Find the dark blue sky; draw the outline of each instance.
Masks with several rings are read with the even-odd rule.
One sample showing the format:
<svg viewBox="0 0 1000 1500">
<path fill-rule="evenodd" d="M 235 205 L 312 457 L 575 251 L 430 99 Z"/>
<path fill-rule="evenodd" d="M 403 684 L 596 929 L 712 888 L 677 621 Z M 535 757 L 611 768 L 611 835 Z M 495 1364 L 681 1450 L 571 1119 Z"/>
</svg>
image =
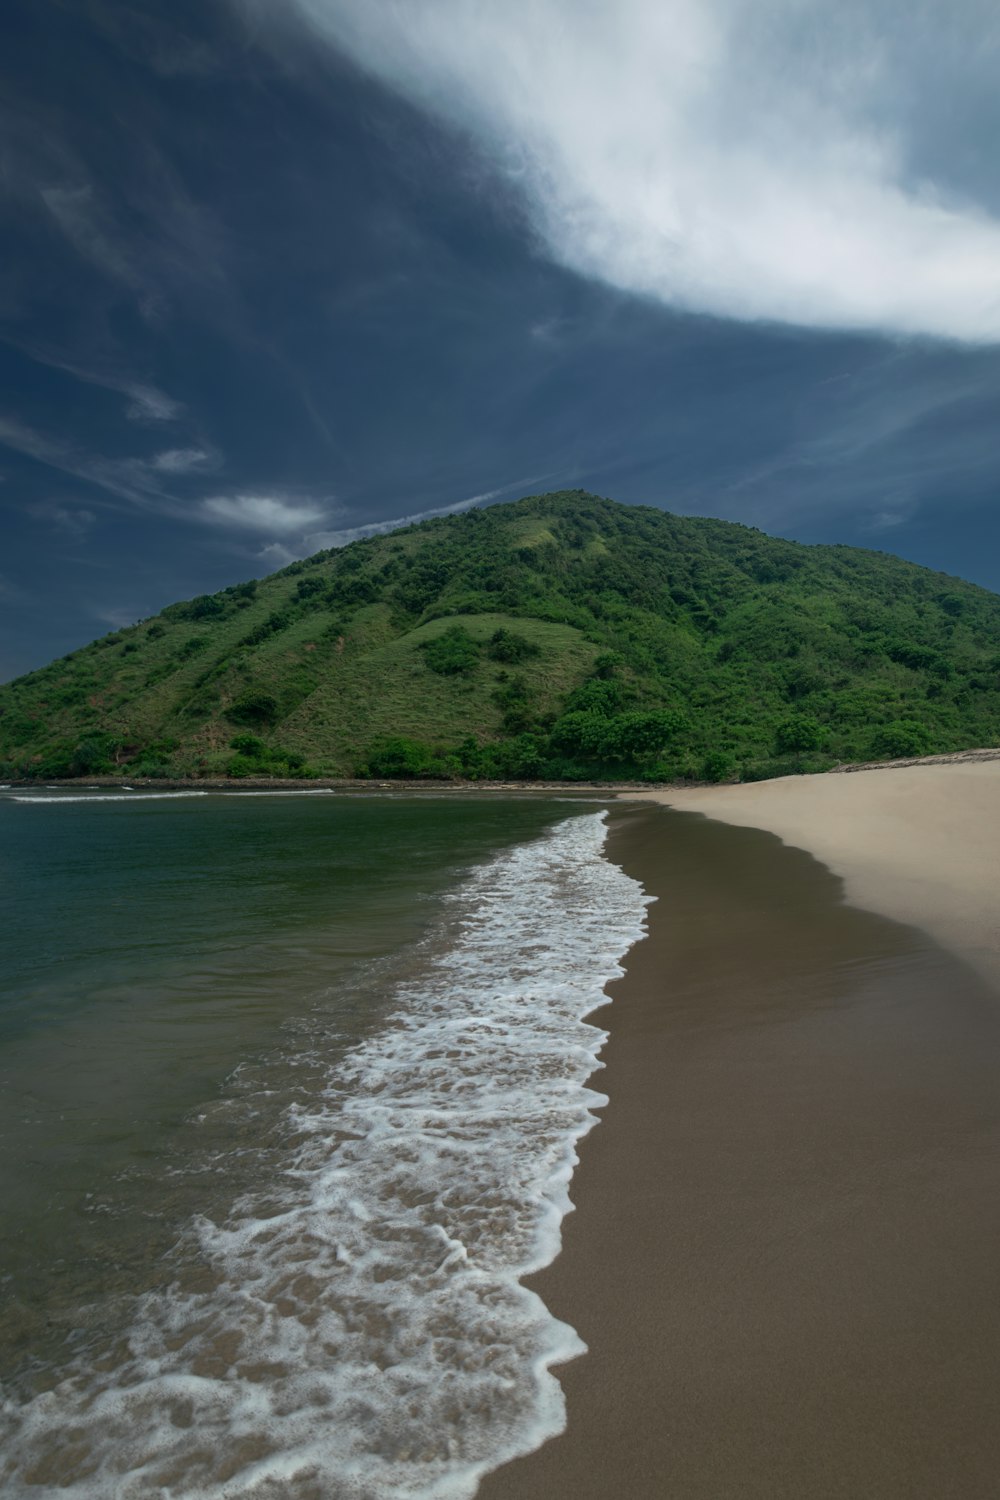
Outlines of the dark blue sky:
<svg viewBox="0 0 1000 1500">
<path fill-rule="evenodd" d="M 591 0 L 486 6 L 454 0 L 8 0 L 1 19 L 3 260 L 0 264 L 0 679 L 14 675 L 178 599 L 265 572 L 379 522 L 545 489 L 582 486 L 621 500 L 746 521 L 780 535 L 882 548 L 1000 589 L 997 410 L 1000 387 L 1000 252 L 995 176 L 997 31 L 969 31 L 990 10 L 924 7 L 903 32 L 832 28 L 799 6 L 796 33 L 762 0 L 752 33 L 737 0 L 620 0 L 612 34 Z"/>
</svg>

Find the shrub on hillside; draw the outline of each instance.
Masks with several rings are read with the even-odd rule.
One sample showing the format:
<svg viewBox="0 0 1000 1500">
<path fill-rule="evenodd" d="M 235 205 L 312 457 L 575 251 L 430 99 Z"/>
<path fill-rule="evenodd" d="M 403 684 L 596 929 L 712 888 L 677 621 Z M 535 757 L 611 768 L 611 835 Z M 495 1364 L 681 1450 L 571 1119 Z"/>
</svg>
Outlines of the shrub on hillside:
<svg viewBox="0 0 1000 1500">
<path fill-rule="evenodd" d="M 251 688 L 242 693 L 225 711 L 226 716 L 230 721 L 238 724 L 253 725 L 273 724 L 278 719 L 278 703 L 273 695 L 261 689 Z"/>
<path fill-rule="evenodd" d="M 217 619 L 225 613 L 225 607 L 223 600 L 215 595 L 202 595 L 184 604 L 172 607 L 177 618 L 189 620 Z"/>
<path fill-rule="evenodd" d="M 254 757 L 263 756 L 266 752 L 266 745 L 259 737 L 249 734 L 241 734 L 233 737 L 229 742 L 231 748 L 244 755 Z"/>
<path fill-rule="evenodd" d="M 209 637 L 202 635 L 196 635 L 189 638 L 179 648 L 177 654 L 178 659 L 182 661 L 188 660 L 199 654 L 209 646 Z"/>
<path fill-rule="evenodd" d="M 601 752 L 603 758 L 641 764 L 660 756 L 666 748 L 687 726 L 683 716 L 672 710 L 654 710 L 650 711 L 633 711 L 615 715 L 608 721 Z"/>
<path fill-rule="evenodd" d="M 470 673 L 477 664 L 479 657 L 479 646 L 462 626 L 456 625 L 449 628 L 431 640 L 423 643 L 422 648 L 428 668 L 441 675 L 457 675 Z"/>
<path fill-rule="evenodd" d="M 299 600 L 303 600 L 320 595 L 327 586 L 326 579 L 322 576 L 314 574 L 299 580 L 296 587 L 296 596 Z"/>
<path fill-rule="evenodd" d="M 775 749 L 779 755 L 790 754 L 813 751 L 820 747 L 824 738 L 823 727 L 814 719 L 804 715 L 794 715 L 779 725 L 775 738 Z"/>
<path fill-rule="evenodd" d="M 286 609 L 273 612 L 263 621 L 256 626 L 241 639 L 240 645 L 250 647 L 261 643 L 273 635 L 285 629 L 291 622 L 291 616 Z"/>
<path fill-rule="evenodd" d="M 731 753 L 720 750 L 713 750 L 706 755 L 701 765 L 701 779 L 715 783 L 720 783 L 732 779 L 736 771 L 736 759 Z"/>
<path fill-rule="evenodd" d="M 369 746 L 364 763 L 358 770 L 357 775 L 364 777 L 395 779 L 407 779 L 419 777 L 444 777 L 451 774 L 440 754 L 421 742 L 404 736 L 391 736 L 378 738 Z"/>
<path fill-rule="evenodd" d="M 904 665 L 915 671 L 922 672 L 928 671 L 940 676 L 949 676 L 952 670 L 950 664 L 938 651 L 911 641 L 894 641 L 887 644 L 886 653 L 894 662 Z"/>
<path fill-rule="evenodd" d="M 83 741 L 76 746 L 70 761 L 70 774 L 78 776 L 109 774 L 113 772 L 114 766 L 111 757 L 111 745 L 107 739 L 94 737 Z"/>
<path fill-rule="evenodd" d="M 508 664 L 514 664 L 539 655 L 540 649 L 536 643 L 517 633 L 504 628 L 498 628 L 491 637 L 487 646 L 487 654 L 491 659 Z"/>
<path fill-rule="evenodd" d="M 913 719 L 898 719 L 882 727 L 874 734 L 870 743 L 871 754 L 877 758 L 895 758 L 916 757 L 929 753 L 932 744 L 930 733 L 924 725 Z"/>
<path fill-rule="evenodd" d="M 296 777 L 308 774 L 304 756 L 298 752 L 285 750 L 278 746 L 267 744 L 258 737 L 251 734 L 239 734 L 230 739 L 230 747 L 237 752 L 225 767 L 226 774 L 237 779 L 252 777 Z"/>
</svg>

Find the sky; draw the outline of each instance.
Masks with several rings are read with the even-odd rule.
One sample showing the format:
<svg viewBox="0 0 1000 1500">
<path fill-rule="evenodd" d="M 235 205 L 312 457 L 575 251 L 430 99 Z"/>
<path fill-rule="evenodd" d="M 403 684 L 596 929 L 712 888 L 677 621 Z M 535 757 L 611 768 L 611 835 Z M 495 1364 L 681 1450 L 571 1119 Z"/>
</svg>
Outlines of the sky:
<svg viewBox="0 0 1000 1500">
<path fill-rule="evenodd" d="M 6 0 L 0 22 L 0 680 L 6 680 L 176 601 L 270 572 L 298 557 L 412 519 L 562 488 L 744 522 L 781 536 L 883 549 L 1000 590 L 1000 173 L 1000 9 L 984 0 L 544 0 Z"/>
</svg>

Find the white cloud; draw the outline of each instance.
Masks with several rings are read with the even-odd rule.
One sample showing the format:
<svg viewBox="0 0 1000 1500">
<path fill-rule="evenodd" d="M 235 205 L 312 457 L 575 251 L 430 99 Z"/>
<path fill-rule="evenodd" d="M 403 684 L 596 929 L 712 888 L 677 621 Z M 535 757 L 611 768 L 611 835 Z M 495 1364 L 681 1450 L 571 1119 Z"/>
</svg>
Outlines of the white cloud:
<svg viewBox="0 0 1000 1500">
<path fill-rule="evenodd" d="M 936 336 L 967 342 L 1000 340 L 1000 222 L 938 181 L 920 181 L 911 154 L 913 96 L 926 86 L 962 105 L 963 67 L 974 68 L 976 39 L 992 22 L 982 0 L 926 0 L 916 9 L 814 0 L 573 0 L 365 0 L 294 0 L 306 23 L 369 70 L 424 106 L 471 130 L 527 202 L 539 237 L 554 258 L 573 270 L 675 306 L 740 319 Z"/>
<path fill-rule="evenodd" d="M 203 471 L 216 467 L 218 462 L 217 457 L 204 449 L 196 448 L 180 448 L 167 450 L 156 455 L 152 460 L 152 467 L 157 471 L 170 474 L 184 474 Z"/>
<path fill-rule="evenodd" d="M 203 518 L 213 523 L 230 526 L 240 529 L 261 531 L 278 536 L 304 532 L 324 521 L 327 513 L 323 505 L 316 502 L 274 494 L 238 494 L 208 497 L 201 502 Z"/>
</svg>

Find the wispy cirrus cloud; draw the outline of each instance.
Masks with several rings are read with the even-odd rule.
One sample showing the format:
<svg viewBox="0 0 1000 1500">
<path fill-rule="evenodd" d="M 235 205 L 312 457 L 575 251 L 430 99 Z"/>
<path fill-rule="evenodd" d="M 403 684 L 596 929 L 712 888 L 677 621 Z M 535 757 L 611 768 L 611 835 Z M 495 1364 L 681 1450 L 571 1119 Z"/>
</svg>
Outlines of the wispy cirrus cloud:
<svg viewBox="0 0 1000 1500">
<path fill-rule="evenodd" d="M 458 514 L 537 482 L 541 475 L 515 481 L 501 487 L 478 493 L 447 505 L 426 509 L 422 511 L 354 526 L 306 533 L 295 544 L 288 541 L 272 542 L 261 549 L 258 555 L 275 567 L 280 567 L 321 550 L 345 546 L 355 541 L 386 534 L 404 527 L 437 517 Z"/>
<path fill-rule="evenodd" d="M 430 508 L 423 511 L 379 521 L 315 534 L 309 538 L 310 543 L 315 543 L 313 550 L 344 546 L 354 541 L 384 534 L 428 519 L 460 513 L 490 501 L 532 480 L 521 481 L 477 494 L 447 505 Z"/>
<path fill-rule="evenodd" d="M 672 495 L 672 505 L 741 520 L 771 530 L 788 530 L 809 540 L 830 537 L 815 529 L 818 517 L 827 529 L 838 516 L 837 529 L 856 528 L 859 534 L 900 529 L 957 500 L 992 508 L 996 492 L 996 455 L 992 420 L 1000 367 L 1000 351 L 941 347 L 911 359 L 911 351 L 892 346 L 872 361 L 860 359 L 855 367 L 796 395 L 794 427 L 784 433 L 763 462 L 735 462 L 729 472 L 726 454 L 708 476 L 700 469 Z"/>
<path fill-rule="evenodd" d="M 104 146 L 96 132 L 87 128 L 67 131 L 63 104 L 35 96 L 27 79 L 23 88 L 9 87 L 3 103 L 4 154 L 1 184 L 5 208 L 42 231 L 47 261 L 60 241 L 76 262 L 67 305 L 72 319 L 81 312 L 81 299 L 102 311 L 131 301 L 149 326 L 159 327 L 194 291 L 211 296 L 206 306 L 217 309 L 227 303 L 230 287 L 226 237 L 213 203 L 205 195 L 191 192 L 168 147 L 141 123 L 155 119 L 155 111 L 146 112 L 140 84 L 129 104 L 137 128 L 121 132 L 115 112 L 105 119 Z M 114 153 L 108 153 L 107 139 L 114 135 Z M 120 99 L 112 110 L 126 108 Z"/>
<path fill-rule="evenodd" d="M 148 14 L 123 6 L 111 7 L 94 12 L 92 22 L 138 66 L 152 69 L 163 77 L 206 77 L 224 67 L 224 61 L 205 39 L 192 34 L 185 28 L 183 16 L 173 16 L 167 11 L 160 15 Z"/>
<path fill-rule="evenodd" d="M 772 320 L 809 327 L 930 335 L 963 342 L 1000 341 L 1000 219 L 952 173 L 948 152 L 920 152 L 920 100 L 933 99 L 937 118 L 961 115 L 967 95 L 983 95 L 996 45 L 995 12 L 982 0 L 927 0 L 917 9 L 816 0 L 625 0 L 609 7 L 573 0 L 510 0 L 502 6 L 458 0 L 292 0 L 299 17 L 319 36 L 417 103 L 471 131 L 499 177 L 523 197 L 540 241 L 554 259 L 577 272 L 680 308 L 745 320 Z"/>
<path fill-rule="evenodd" d="M 132 422 L 147 424 L 175 422 L 185 414 L 183 404 L 151 382 L 137 378 L 117 361 L 91 359 L 90 363 L 82 362 L 37 340 L 25 340 L 5 331 L 0 337 L 0 341 L 35 363 L 65 374 L 82 383 L 116 393 L 126 398 L 125 416 Z"/>
<path fill-rule="evenodd" d="M 0 415 L 0 444 L 36 462 L 91 484 L 121 499 L 143 503 L 156 493 L 156 486 L 149 483 L 146 465 L 137 459 L 109 459 L 87 453 L 71 442 L 47 434 L 16 418 Z"/>
</svg>

